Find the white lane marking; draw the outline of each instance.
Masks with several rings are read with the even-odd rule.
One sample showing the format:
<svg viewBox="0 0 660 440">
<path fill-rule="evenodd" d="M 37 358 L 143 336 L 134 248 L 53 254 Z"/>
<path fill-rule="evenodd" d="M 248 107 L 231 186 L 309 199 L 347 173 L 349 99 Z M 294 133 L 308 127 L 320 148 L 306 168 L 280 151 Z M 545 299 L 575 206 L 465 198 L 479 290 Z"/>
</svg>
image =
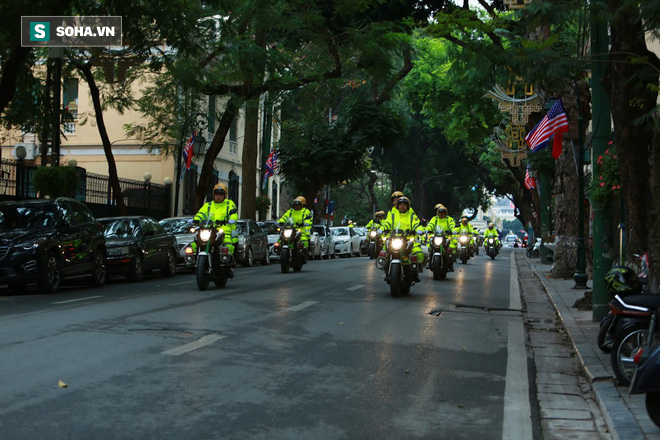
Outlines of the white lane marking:
<svg viewBox="0 0 660 440">
<path fill-rule="evenodd" d="M 522 306 L 520 290 L 517 269 L 516 262 L 515 258 L 511 258 L 510 281 L 510 299 L 509 310 L 522 310 Z"/>
<path fill-rule="evenodd" d="M 76 302 L 89 300 L 99 298 L 105 297 L 103 296 L 94 296 L 90 297 L 82 298 L 71 300 L 55 302 L 50 303 L 52 304 L 64 304 Z"/>
<path fill-rule="evenodd" d="M 173 283 L 167 284 L 171 286 L 176 286 L 181 285 L 193 283 L 195 280 L 195 278 L 193 278 L 189 280 L 184 282 Z"/>
<path fill-rule="evenodd" d="M 291 307 L 284 310 L 291 311 L 299 311 L 306 308 L 316 304 L 319 302 L 317 301 L 308 301 L 295 306 Z"/>
<path fill-rule="evenodd" d="M 237 272 L 242 275 L 253 273 L 257 271 L 255 269 L 251 269 L 249 270 L 241 270 Z"/>
<path fill-rule="evenodd" d="M 163 355 L 178 356 L 194 350 L 211 344 L 219 340 L 226 338 L 226 336 L 211 334 L 213 335 L 207 335 L 194 342 L 177 347 L 166 351 L 162 352 Z"/>
<path fill-rule="evenodd" d="M 525 335 L 522 320 L 509 321 L 508 332 L 508 352 L 504 401 L 504 411 L 503 418 L 502 439 L 532 440 L 531 409 L 529 399 L 529 378 L 527 366 L 527 357 L 525 345 Z"/>
<path fill-rule="evenodd" d="M 360 289 L 366 286 L 362 284 L 358 284 L 348 288 L 346 290 L 352 291 Z"/>
</svg>

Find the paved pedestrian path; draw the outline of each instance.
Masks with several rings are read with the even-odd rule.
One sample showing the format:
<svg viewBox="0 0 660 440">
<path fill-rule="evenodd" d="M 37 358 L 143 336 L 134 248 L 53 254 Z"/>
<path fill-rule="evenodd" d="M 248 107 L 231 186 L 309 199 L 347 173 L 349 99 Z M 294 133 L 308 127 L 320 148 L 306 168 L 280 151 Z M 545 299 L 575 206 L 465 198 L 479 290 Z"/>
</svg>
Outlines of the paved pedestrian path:
<svg viewBox="0 0 660 440">
<path fill-rule="evenodd" d="M 548 278 L 552 266 L 540 264 L 539 259 L 529 259 L 521 251 L 515 252 L 522 294 L 528 310 L 527 322 L 536 365 L 539 403 L 545 438 L 596 438 L 660 440 L 660 430 L 649 418 L 645 410 L 644 395 L 629 395 L 627 387 L 615 387 L 611 371 L 609 354 L 602 353 L 597 345 L 598 322 L 593 322 L 591 310 L 581 311 L 573 305 L 584 296 L 585 291 L 572 289 L 575 281 Z M 545 304 L 550 303 L 552 309 L 544 311 L 544 302 L 540 296 L 534 294 L 534 283 L 541 286 L 546 298 Z M 558 342 L 571 341 L 568 352 L 560 350 Z M 590 425 L 587 421 L 588 414 L 580 401 L 585 402 L 593 417 Z M 578 368 L 576 385 L 571 379 L 576 373 L 574 367 Z M 554 321 L 558 324 L 556 332 L 551 331 Z M 552 433 L 567 431 L 563 437 Z M 595 401 L 600 411 L 592 406 Z M 546 373 L 545 369 L 558 371 Z M 543 334 L 544 324 L 548 330 Z M 574 362 L 565 362 L 571 358 Z M 577 399 L 580 394 L 584 399 Z"/>
</svg>

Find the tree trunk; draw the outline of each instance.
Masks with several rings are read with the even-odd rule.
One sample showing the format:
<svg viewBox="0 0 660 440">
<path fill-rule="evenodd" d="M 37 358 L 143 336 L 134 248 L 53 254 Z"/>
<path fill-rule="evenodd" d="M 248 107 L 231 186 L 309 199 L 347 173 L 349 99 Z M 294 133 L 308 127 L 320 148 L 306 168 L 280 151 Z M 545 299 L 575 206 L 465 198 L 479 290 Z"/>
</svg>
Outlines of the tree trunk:
<svg viewBox="0 0 660 440">
<path fill-rule="evenodd" d="M 372 209 L 377 207 L 377 197 L 375 193 L 375 185 L 378 180 L 378 175 L 371 170 L 366 170 L 366 174 L 369 179 L 368 186 L 369 197 Z"/>
<path fill-rule="evenodd" d="M 554 191 L 554 216 L 556 239 L 552 270 L 550 274 L 550 278 L 571 278 L 576 271 L 578 235 L 578 179 L 576 161 L 572 146 L 577 144 L 578 136 L 578 119 L 579 111 L 576 90 L 572 88 L 568 88 L 559 91 L 569 119 L 569 132 L 563 136 L 563 150 L 555 164 Z"/>
<path fill-rule="evenodd" d="M 259 99 L 255 98 L 246 102 L 245 111 L 245 121 L 243 145 L 242 160 L 242 173 L 243 175 L 241 201 L 240 209 L 241 213 L 241 218 L 250 219 L 256 219 L 256 196 L 257 192 L 256 181 L 256 162 L 258 155 L 258 121 Z"/>
<path fill-rule="evenodd" d="M 649 85 L 657 86 L 660 66 L 657 56 L 649 51 L 646 46 L 644 27 L 638 16 L 638 10 L 634 8 L 630 10 L 621 7 L 621 2 L 617 0 L 610 0 L 609 5 L 612 19 L 611 24 L 611 104 L 614 127 L 614 143 L 618 147 L 623 196 L 625 201 L 626 251 L 628 261 L 634 261 L 631 255 L 642 250 L 648 250 L 651 262 L 651 275 L 657 288 L 660 263 L 660 236 L 657 232 L 660 227 L 660 192 L 658 152 L 658 141 L 653 132 L 653 124 L 649 122 L 640 124 L 637 119 L 655 109 L 658 93 L 650 90 Z M 634 57 L 646 59 L 649 64 L 631 61 L 631 53 Z"/>
<path fill-rule="evenodd" d="M 103 117 L 103 111 L 100 100 L 100 93 L 93 76 L 90 63 L 77 67 L 83 74 L 88 84 L 93 103 L 98 130 L 102 140 L 105 155 L 108 163 L 109 179 L 114 199 L 116 203 L 118 214 L 122 216 L 128 214 L 124 202 L 118 176 L 116 164 L 112 151 L 112 147 L 107 132 Z"/>
<path fill-rule="evenodd" d="M 233 121 L 237 114 L 244 99 L 237 97 L 232 97 L 227 104 L 213 139 L 205 155 L 201 173 L 195 192 L 195 196 L 193 208 L 193 213 L 196 213 L 204 203 L 209 188 L 212 184 L 212 178 L 215 160 L 223 147 L 225 139 Z"/>
</svg>

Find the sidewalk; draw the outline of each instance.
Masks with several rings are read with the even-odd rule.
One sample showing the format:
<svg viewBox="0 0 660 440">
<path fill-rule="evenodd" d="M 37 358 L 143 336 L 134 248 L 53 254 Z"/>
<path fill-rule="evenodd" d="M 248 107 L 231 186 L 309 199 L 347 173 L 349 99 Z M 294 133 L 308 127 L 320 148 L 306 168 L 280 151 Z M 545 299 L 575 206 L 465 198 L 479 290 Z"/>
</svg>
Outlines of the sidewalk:
<svg viewBox="0 0 660 440">
<path fill-rule="evenodd" d="M 573 290 L 574 283 L 573 279 L 552 279 L 548 278 L 552 266 L 540 264 L 538 259 L 530 259 L 521 253 L 517 253 L 517 260 L 526 259 L 546 291 L 576 351 L 578 360 L 591 385 L 594 396 L 599 405 L 613 439 L 637 439 L 660 440 L 660 429 L 648 417 L 645 406 L 645 395 L 629 395 L 627 387 L 614 387 L 609 354 L 602 353 L 597 344 L 598 322 L 592 322 L 592 312 L 579 310 L 573 306 L 577 300 L 583 298 L 585 290 Z M 591 281 L 587 284 L 591 287 Z"/>
</svg>

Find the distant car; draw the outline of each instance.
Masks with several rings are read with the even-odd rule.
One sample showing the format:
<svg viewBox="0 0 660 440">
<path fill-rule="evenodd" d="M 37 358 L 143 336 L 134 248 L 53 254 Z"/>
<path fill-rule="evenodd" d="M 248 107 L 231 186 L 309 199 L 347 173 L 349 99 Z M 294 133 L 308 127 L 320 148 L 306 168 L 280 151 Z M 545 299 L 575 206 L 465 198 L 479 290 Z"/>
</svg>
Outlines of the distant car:
<svg viewBox="0 0 660 440">
<path fill-rule="evenodd" d="M 312 230 L 312 234 L 318 234 L 319 244 L 320 250 L 320 254 L 323 259 L 334 258 L 335 256 L 335 251 L 333 239 L 331 232 L 329 227 L 324 225 L 313 225 Z"/>
<path fill-rule="evenodd" d="M 355 227 L 353 228 L 360 237 L 360 254 L 365 256 L 368 252 L 368 231 L 366 227 Z"/>
<path fill-rule="evenodd" d="M 144 273 L 156 269 L 160 271 L 162 275 L 170 277 L 176 274 L 177 242 L 174 234 L 167 232 L 155 219 L 145 216 L 133 216 L 131 217 L 111 217 L 99 219 L 99 222 L 105 227 L 104 233 L 107 245 L 108 273 L 113 274 L 122 274 L 132 281 L 140 281 L 143 277 Z"/>
<path fill-rule="evenodd" d="M 266 232 L 259 226 L 255 220 L 238 220 L 235 227 L 239 237 L 238 247 L 236 251 L 236 258 L 239 263 L 244 266 L 252 266 L 256 260 L 260 261 L 262 265 L 266 265 L 270 263 L 270 256 L 268 238 Z"/>
<path fill-rule="evenodd" d="M 335 247 L 335 254 L 337 255 L 349 257 L 354 255 L 359 257 L 360 253 L 360 237 L 354 230 L 354 228 L 345 227 L 344 225 L 339 227 L 334 227 L 330 228 Z"/>
<path fill-rule="evenodd" d="M 278 241 L 280 234 L 280 229 L 279 225 L 277 221 L 260 221 L 256 223 L 264 230 L 267 235 L 269 250 L 269 260 L 279 260 L 279 255 L 274 253 L 274 243 Z"/>
<path fill-rule="evenodd" d="M 503 242 L 503 246 L 515 248 L 520 246 L 520 239 L 515 235 L 508 235 L 504 238 Z"/>
<path fill-rule="evenodd" d="M 101 286 L 106 282 L 106 245 L 102 227 L 93 216 L 86 205 L 76 200 L 67 198 L 58 198 L 47 200 L 9 201 L 0 203 L 0 284 L 6 284 L 14 291 L 21 291 L 29 284 L 36 283 L 40 292 L 49 293 L 58 291 L 64 279 L 84 276 L 90 278 L 90 285 Z"/>
<path fill-rule="evenodd" d="M 196 254 L 193 252 L 186 253 L 186 247 L 189 247 L 194 241 L 194 232 L 191 232 L 193 217 L 191 216 L 183 216 L 179 217 L 172 217 L 160 220 L 159 222 L 166 232 L 174 234 L 177 242 L 177 248 L 178 252 L 177 259 L 177 267 L 191 269 L 195 269 L 196 259 Z"/>
</svg>

